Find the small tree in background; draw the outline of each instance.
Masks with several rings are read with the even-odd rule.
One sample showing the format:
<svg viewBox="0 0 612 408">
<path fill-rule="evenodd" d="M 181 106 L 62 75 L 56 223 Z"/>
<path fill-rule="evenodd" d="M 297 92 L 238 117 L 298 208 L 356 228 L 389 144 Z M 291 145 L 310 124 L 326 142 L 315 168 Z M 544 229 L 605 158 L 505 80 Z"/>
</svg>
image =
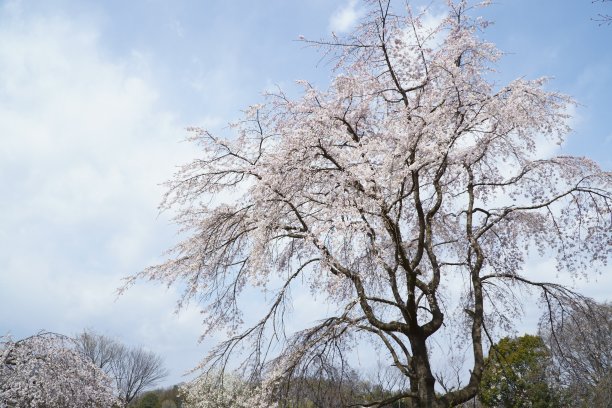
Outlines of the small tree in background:
<svg viewBox="0 0 612 408">
<path fill-rule="evenodd" d="M 568 402 L 571 406 L 578 407 L 608 408 L 612 402 L 612 303 L 598 303 L 591 301 L 582 303 L 558 304 L 550 312 L 543 315 L 540 324 L 540 334 L 551 351 L 556 375 L 566 391 Z"/>
<path fill-rule="evenodd" d="M 68 337 L 56 333 L 42 332 L 33 336 L 15 341 L 8 337 L 0 337 L 0 407 L 39 408 L 61 407 L 66 408 L 84 408 L 115 407 L 119 402 L 114 395 L 111 379 L 80 352 L 75 341 Z"/>
<path fill-rule="evenodd" d="M 162 404 L 158 396 L 155 392 L 148 392 L 141 397 L 138 402 L 134 407 L 137 408 L 161 408 Z"/>
<path fill-rule="evenodd" d="M 121 356 L 125 351 L 125 346 L 121 344 L 117 341 L 111 338 L 94 332 L 90 330 L 86 330 L 74 337 L 75 339 L 79 350 L 91 361 L 97 366 L 109 373 L 110 373 L 113 362 L 121 358 Z"/>
<path fill-rule="evenodd" d="M 210 372 L 202 375 L 190 382 L 180 387 L 180 393 L 184 401 L 183 408 L 249 408 L 255 406 L 260 402 L 256 395 L 258 391 L 254 385 L 249 383 L 235 374 L 225 373 L 221 375 L 216 373 Z"/>
<path fill-rule="evenodd" d="M 96 365 L 107 373 L 109 377 L 113 379 L 116 392 L 126 406 L 132 401 L 143 391 L 155 385 L 169 374 L 164 366 L 163 359 L 154 353 L 145 350 L 141 347 L 128 347 L 108 337 L 89 331 L 85 331 L 76 337 L 77 348 Z"/>
<path fill-rule="evenodd" d="M 160 388 L 151 390 L 144 393 L 135 398 L 129 405 L 131 407 L 139 408 L 143 401 L 147 395 L 152 394 L 156 394 L 158 402 L 158 408 L 175 408 L 183 406 L 183 398 L 179 394 L 180 389 L 178 385 L 167 388 Z"/>
<path fill-rule="evenodd" d="M 177 403 L 173 400 L 165 399 L 167 400 L 163 400 L 161 404 L 161 408 L 176 408 L 178 407 Z"/>
<path fill-rule="evenodd" d="M 481 401 L 485 406 L 500 408 L 519 408 L 523 407 L 544 408 L 562 407 L 559 395 L 550 381 L 549 371 L 552 363 L 550 352 L 540 337 L 528 335 L 516 338 L 504 338 L 490 348 L 489 355 L 486 359 L 479 396 Z"/>
</svg>

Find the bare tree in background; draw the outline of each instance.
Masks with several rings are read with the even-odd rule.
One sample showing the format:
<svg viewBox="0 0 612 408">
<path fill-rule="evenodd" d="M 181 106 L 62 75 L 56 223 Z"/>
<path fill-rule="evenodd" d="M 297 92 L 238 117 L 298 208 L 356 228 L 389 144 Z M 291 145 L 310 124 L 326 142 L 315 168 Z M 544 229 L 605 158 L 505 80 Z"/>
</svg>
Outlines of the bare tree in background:
<svg viewBox="0 0 612 408">
<path fill-rule="evenodd" d="M 574 406 L 612 407 L 612 303 L 598 303 L 591 301 L 578 303 L 554 303 L 554 308 L 543 316 L 540 326 L 540 334 L 550 349 L 553 359 L 554 370 L 562 386 L 568 390 L 568 397 Z"/>
<path fill-rule="evenodd" d="M 163 359 L 154 353 L 145 350 L 141 347 L 128 347 L 109 337 L 89 331 L 85 331 L 76 338 L 80 351 L 96 365 L 107 373 L 114 381 L 117 394 L 126 406 L 144 390 L 156 384 L 168 375 L 168 371 L 164 367 Z"/>
<path fill-rule="evenodd" d="M 75 338 L 81 352 L 98 367 L 108 372 L 113 361 L 118 360 L 124 351 L 125 347 L 112 338 L 92 332 L 93 331 L 86 330 Z"/>
<path fill-rule="evenodd" d="M 131 348 L 126 350 L 121 354 L 121 358 L 116 360 L 111 363 L 111 369 L 115 377 L 120 398 L 128 404 L 145 389 L 156 384 L 161 380 L 167 376 L 168 372 L 164 367 L 162 358 L 154 353 L 146 351 L 141 348 Z"/>
</svg>

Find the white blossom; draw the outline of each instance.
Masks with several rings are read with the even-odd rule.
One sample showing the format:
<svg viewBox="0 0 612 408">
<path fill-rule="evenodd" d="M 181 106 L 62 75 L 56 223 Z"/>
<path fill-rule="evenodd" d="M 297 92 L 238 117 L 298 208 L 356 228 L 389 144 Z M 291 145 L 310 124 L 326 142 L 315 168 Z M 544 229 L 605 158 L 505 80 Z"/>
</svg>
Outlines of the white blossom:
<svg viewBox="0 0 612 408">
<path fill-rule="evenodd" d="M 15 342 L 8 336 L 0 337 L 0 406 L 27 408 L 63 407 L 68 408 L 107 408 L 115 406 L 119 402 L 114 396 L 110 379 L 104 373 L 77 350 L 74 340 L 58 334 L 44 332 Z"/>
</svg>

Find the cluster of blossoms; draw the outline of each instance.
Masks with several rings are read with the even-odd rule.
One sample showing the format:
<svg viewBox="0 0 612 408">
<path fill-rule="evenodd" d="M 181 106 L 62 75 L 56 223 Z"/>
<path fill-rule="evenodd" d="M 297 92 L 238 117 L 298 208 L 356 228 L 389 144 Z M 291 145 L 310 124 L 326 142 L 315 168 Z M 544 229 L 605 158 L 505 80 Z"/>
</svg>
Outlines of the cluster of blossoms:
<svg viewBox="0 0 612 408">
<path fill-rule="evenodd" d="M 185 401 L 184 408 L 277 408 L 276 404 L 270 402 L 271 398 L 268 394 L 268 387 L 260 385 L 256 386 L 251 384 L 234 374 L 229 374 L 219 375 L 215 373 L 206 373 L 181 387 L 181 392 Z"/>
<path fill-rule="evenodd" d="M 107 408 L 119 405 L 114 395 L 111 381 L 103 372 L 77 350 L 74 340 L 68 337 L 53 333 L 44 332 L 15 342 L 10 336 L 0 337 L 0 407 L 41 408 L 54 407 L 77 408 Z"/>
</svg>

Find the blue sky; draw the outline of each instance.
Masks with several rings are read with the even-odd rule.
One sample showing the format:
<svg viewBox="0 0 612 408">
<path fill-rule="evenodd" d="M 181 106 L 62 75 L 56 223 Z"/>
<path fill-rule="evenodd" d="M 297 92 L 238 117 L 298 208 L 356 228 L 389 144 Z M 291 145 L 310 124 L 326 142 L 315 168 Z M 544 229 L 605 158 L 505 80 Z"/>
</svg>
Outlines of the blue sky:
<svg viewBox="0 0 612 408">
<path fill-rule="evenodd" d="M 116 300 L 115 291 L 123 278 L 160 259 L 160 254 L 177 239 L 167 214 L 158 215 L 157 206 L 163 190 L 158 184 L 171 177 L 175 166 L 197 155 L 197 150 L 182 141 L 187 126 L 196 125 L 219 131 L 247 105 L 261 101 L 261 91 L 277 85 L 293 91 L 293 80 L 308 79 L 324 87 L 330 76 L 330 68 L 315 51 L 296 41 L 300 34 L 312 39 L 348 29 L 361 12 L 361 3 L 352 0 L 164 1 L 21 0 L 0 2 L 0 181 L 3 193 L 0 207 L 0 332 L 22 337 L 42 329 L 71 334 L 88 327 L 133 345 L 143 345 L 164 356 L 172 373 L 166 383 L 173 384 L 204 355 L 211 342 L 196 343 L 201 331 L 199 312 L 193 306 L 175 315 L 176 290 L 142 282 Z M 601 26 L 590 20 L 600 12 L 612 12 L 612 5 L 592 4 L 590 0 L 503 0 L 482 11 L 494 23 L 483 35 L 508 54 L 498 65 L 500 83 L 519 77 L 552 76 L 549 87 L 569 94 L 580 103 L 571 122 L 574 130 L 560 152 L 593 157 L 607 169 L 612 169 L 612 26 Z M 575 285 L 599 300 L 610 299 L 612 271 Z M 551 264 L 542 262 L 531 265 L 554 277 Z M 296 307 L 296 313 L 308 318 L 307 308 Z M 533 329 L 537 314 L 526 318 Z M 432 2 L 434 13 L 441 4 Z"/>
</svg>

